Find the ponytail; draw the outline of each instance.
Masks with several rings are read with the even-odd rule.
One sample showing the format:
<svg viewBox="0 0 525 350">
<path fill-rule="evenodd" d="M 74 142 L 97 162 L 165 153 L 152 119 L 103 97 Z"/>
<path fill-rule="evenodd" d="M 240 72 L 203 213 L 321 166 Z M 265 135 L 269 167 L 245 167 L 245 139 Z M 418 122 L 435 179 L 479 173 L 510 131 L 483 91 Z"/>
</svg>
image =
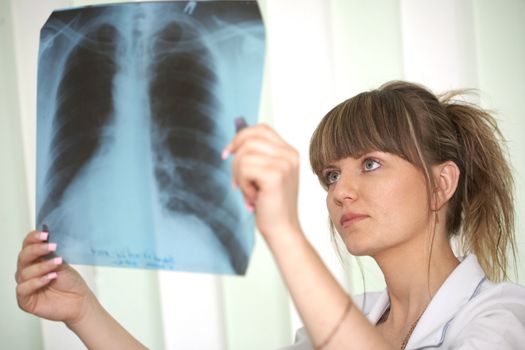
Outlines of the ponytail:
<svg viewBox="0 0 525 350">
<path fill-rule="evenodd" d="M 479 262 L 489 279 L 497 282 L 507 279 L 508 252 L 516 263 L 516 246 L 514 232 L 514 213 L 512 173 L 503 146 L 503 138 L 495 120 L 488 112 L 472 104 L 452 102 L 453 98 L 461 92 L 454 91 L 442 96 L 441 101 L 447 115 L 455 126 L 457 141 L 459 145 L 457 161 L 462 174 L 456 193 L 451 202 L 447 216 L 448 233 L 458 235 L 459 248 L 463 254 L 472 253 L 476 255 Z"/>
</svg>

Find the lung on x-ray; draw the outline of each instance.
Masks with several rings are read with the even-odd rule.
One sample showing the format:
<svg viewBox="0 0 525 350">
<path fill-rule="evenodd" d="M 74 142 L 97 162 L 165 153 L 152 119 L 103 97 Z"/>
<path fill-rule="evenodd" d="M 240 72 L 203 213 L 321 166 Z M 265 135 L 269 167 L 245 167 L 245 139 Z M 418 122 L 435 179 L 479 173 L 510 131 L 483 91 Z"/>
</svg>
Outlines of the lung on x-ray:
<svg viewBox="0 0 525 350">
<path fill-rule="evenodd" d="M 235 134 L 234 119 L 243 115 L 249 124 L 255 123 L 258 112 L 264 59 L 265 32 L 256 1 L 177 2 L 130 3 L 67 9 L 53 12 L 41 30 L 38 73 L 36 214 L 38 226 L 48 225 L 51 241 L 59 243 L 57 253 L 70 263 L 230 274 L 245 273 L 254 242 L 254 220 L 244 207 L 241 194 L 231 187 L 231 160 L 222 161 L 221 152 Z"/>
</svg>

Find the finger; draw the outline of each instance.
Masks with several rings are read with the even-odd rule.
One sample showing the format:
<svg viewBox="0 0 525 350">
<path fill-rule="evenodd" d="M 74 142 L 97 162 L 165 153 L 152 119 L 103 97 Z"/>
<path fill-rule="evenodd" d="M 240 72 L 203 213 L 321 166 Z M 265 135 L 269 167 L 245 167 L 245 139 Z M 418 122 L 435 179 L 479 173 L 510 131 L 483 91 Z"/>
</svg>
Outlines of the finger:
<svg viewBox="0 0 525 350">
<path fill-rule="evenodd" d="M 269 162 L 266 158 L 255 155 L 246 155 L 242 156 L 236 156 L 232 164 L 232 180 L 236 187 L 241 190 L 246 204 L 252 205 L 256 200 L 258 189 L 258 187 L 253 178 L 248 178 L 246 175 L 249 169 L 254 167 L 258 169 L 264 168 L 262 167 Z"/>
<path fill-rule="evenodd" d="M 296 150 L 287 144 L 276 142 L 261 135 L 254 135 L 238 146 L 235 151 L 235 155 L 238 159 L 245 155 L 254 155 L 285 158 L 292 161 L 294 158 L 298 158 L 298 154 Z"/>
<path fill-rule="evenodd" d="M 270 143 L 278 145 L 287 145 L 287 143 L 278 135 L 276 131 L 267 125 L 263 124 L 258 124 L 258 125 L 248 128 L 243 129 L 238 133 L 234 139 L 232 151 L 235 153 L 236 149 L 249 140 L 256 139 L 256 138 L 263 139 Z"/>
<path fill-rule="evenodd" d="M 48 232 L 43 231 L 33 230 L 27 234 L 24 240 L 23 239 L 22 247 L 26 247 L 27 245 L 36 243 L 40 243 L 47 240 L 49 235 Z"/>
<path fill-rule="evenodd" d="M 57 269 L 63 262 L 62 257 L 56 257 L 51 259 L 34 264 L 27 267 L 19 271 L 17 275 L 17 283 L 21 283 L 28 280 L 38 277 L 41 277 Z"/>
<path fill-rule="evenodd" d="M 252 157 L 248 156 L 243 158 L 239 165 L 239 168 L 235 171 L 237 183 L 245 198 L 249 204 L 255 204 L 259 191 L 273 188 L 277 185 L 281 185 L 287 176 L 290 176 L 294 173 L 290 171 L 291 167 L 288 162 L 280 158 L 275 158 L 270 161 L 261 157 Z"/>
<path fill-rule="evenodd" d="M 51 252 L 56 251 L 57 245 L 56 243 L 36 243 L 27 246 L 20 251 L 18 258 L 17 269 L 20 270 L 24 269 L 27 266 L 33 263 L 44 256 Z"/>
<path fill-rule="evenodd" d="M 237 185 L 240 177 L 242 168 L 255 165 L 269 167 L 277 162 L 282 163 L 288 163 L 292 166 L 298 167 L 298 153 L 293 148 L 271 145 L 264 141 L 257 140 L 247 143 L 239 149 L 232 163 L 232 167 L 233 183 Z"/>
<path fill-rule="evenodd" d="M 257 151 L 246 149 L 242 149 L 234 158 L 231 164 L 232 178 L 235 187 L 239 187 L 245 169 L 253 166 L 257 166 L 261 167 L 269 163 L 277 157 L 261 154 Z"/>
<path fill-rule="evenodd" d="M 241 190 L 243 194 L 245 206 L 246 208 L 249 212 L 253 212 L 254 210 L 255 204 L 257 200 L 258 188 L 252 183 L 248 183 L 243 186 Z"/>
<path fill-rule="evenodd" d="M 290 147 L 280 144 L 278 144 L 273 141 L 268 140 L 259 136 L 254 136 L 245 142 L 236 149 L 235 154 L 236 157 L 239 158 L 245 155 L 254 155 L 272 157 L 287 157 L 291 156 L 292 152 Z"/>
<path fill-rule="evenodd" d="M 287 145 L 285 141 L 271 128 L 264 124 L 258 124 L 258 125 L 250 127 L 245 128 L 238 132 L 230 143 L 224 148 L 223 155 L 223 159 L 227 158 L 228 155 L 236 152 L 238 148 L 242 145 L 248 140 L 257 137 L 261 138 L 273 143 L 283 145 Z"/>
<path fill-rule="evenodd" d="M 17 298 L 20 304 L 23 299 L 28 297 L 39 289 L 49 284 L 53 280 L 57 278 L 58 274 L 57 272 L 51 272 L 46 275 L 28 280 L 21 283 L 17 285 L 16 290 Z"/>
</svg>

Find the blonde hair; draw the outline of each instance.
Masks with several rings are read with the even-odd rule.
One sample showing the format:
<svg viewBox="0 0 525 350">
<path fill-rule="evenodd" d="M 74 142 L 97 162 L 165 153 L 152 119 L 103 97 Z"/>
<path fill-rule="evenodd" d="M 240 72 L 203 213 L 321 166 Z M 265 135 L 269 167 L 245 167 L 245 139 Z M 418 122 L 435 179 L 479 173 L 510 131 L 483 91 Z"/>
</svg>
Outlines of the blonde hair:
<svg viewBox="0 0 525 350">
<path fill-rule="evenodd" d="M 456 236 L 459 244 L 460 254 L 474 253 L 489 279 L 496 282 L 508 279 L 507 269 L 509 265 L 508 252 L 516 263 L 516 245 L 514 231 L 513 181 L 511 171 L 503 145 L 504 140 L 494 118 L 490 113 L 475 105 L 455 99 L 469 91 L 459 90 L 437 96 L 424 87 L 413 83 L 394 81 L 385 84 L 375 90 L 361 93 L 339 104 L 324 117 L 313 134 L 310 145 L 310 162 L 313 170 L 326 190 L 326 184 L 321 171 L 334 161 L 348 157 L 356 158 L 367 152 L 377 150 L 394 154 L 412 163 L 421 169 L 426 179 L 429 196 L 434 185 L 430 170 L 430 166 L 452 160 L 461 171 L 457 190 L 450 200 L 446 220 L 446 228 L 450 238 Z"/>
</svg>

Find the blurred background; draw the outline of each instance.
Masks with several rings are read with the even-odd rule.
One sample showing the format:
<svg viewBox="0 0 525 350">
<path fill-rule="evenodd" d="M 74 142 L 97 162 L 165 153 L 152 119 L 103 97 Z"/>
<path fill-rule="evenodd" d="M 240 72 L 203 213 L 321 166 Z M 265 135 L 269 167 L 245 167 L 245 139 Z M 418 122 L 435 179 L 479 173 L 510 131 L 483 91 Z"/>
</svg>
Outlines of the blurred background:
<svg viewBox="0 0 525 350">
<path fill-rule="evenodd" d="M 327 111 L 339 102 L 364 90 L 375 88 L 388 80 L 401 79 L 422 83 L 437 93 L 456 88 L 477 88 L 481 95 L 474 101 L 495 112 L 507 141 L 515 176 L 516 188 L 518 249 L 523 257 L 525 253 L 525 117 L 522 106 L 525 96 L 525 0 L 260 0 L 259 4 L 266 25 L 267 54 L 259 120 L 271 125 L 301 153 L 300 217 L 304 230 L 338 280 L 351 293 L 384 289 L 384 282 L 375 264 L 370 259 L 362 258 L 364 282 L 355 261 L 350 258 L 348 269 L 343 269 L 331 244 L 324 193 L 308 166 L 308 142 L 314 128 Z M 301 325 L 273 260 L 263 240 L 258 236 L 248 271 L 245 277 L 221 277 L 204 274 L 77 266 L 106 308 L 137 338 L 152 349 L 275 349 L 291 343 L 295 330 Z M 0 246 L 0 337 L 4 349 L 84 349 L 83 345 L 61 324 L 37 319 L 19 310 L 16 303 L 14 275 L 17 257 L 23 238 L 34 226 L 36 86 L 39 31 L 54 9 L 102 3 L 98 1 L 36 0 L 0 0 L 0 223 L 2 242 Z M 521 259 L 512 275 L 515 282 L 525 283 L 525 259 Z"/>
</svg>

